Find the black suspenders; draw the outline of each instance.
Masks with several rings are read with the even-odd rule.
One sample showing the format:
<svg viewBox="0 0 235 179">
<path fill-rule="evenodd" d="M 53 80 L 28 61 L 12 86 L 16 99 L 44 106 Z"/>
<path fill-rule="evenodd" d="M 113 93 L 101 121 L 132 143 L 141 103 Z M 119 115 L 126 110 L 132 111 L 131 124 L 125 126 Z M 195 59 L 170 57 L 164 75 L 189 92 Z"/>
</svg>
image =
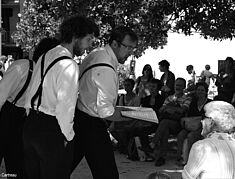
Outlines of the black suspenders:
<svg viewBox="0 0 235 179">
<path fill-rule="evenodd" d="M 44 64 L 46 52 L 44 55 L 43 53 L 41 64 L 41 81 L 39 86 L 36 92 L 32 98 L 31 101 L 31 108 L 34 109 L 34 103 L 37 98 L 38 98 L 37 109 L 36 109 L 37 111 L 41 103 L 42 92 L 43 88 L 43 82 L 45 77 L 47 73 L 53 66 L 55 64 L 61 60 L 66 59 L 71 59 L 71 57 L 66 56 L 62 56 L 56 59 L 49 65 L 45 71 L 45 72 L 43 75 Z"/>
<path fill-rule="evenodd" d="M 29 62 L 29 66 L 28 75 L 26 81 L 24 85 L 17 95 L 13 102 L 11 103 L 15 105 L 17 102 L 22 96 L 26 90 L 30 82 L 32 76 L 33 68 L 33 62 L 32 60 L 28 60 Z"/>
<path fill-rule="evenodd" d="M 101 63 L 96 63 L 98 64 L 94 64 L 86 68 L 80 76 L 79 79 L 80 80 L 87 71 L 95 67 L 100 66 L 106 66 L 111 68 L 115 71 L 113 66 L 109 65 L 111 64 Z"/>
</svg>

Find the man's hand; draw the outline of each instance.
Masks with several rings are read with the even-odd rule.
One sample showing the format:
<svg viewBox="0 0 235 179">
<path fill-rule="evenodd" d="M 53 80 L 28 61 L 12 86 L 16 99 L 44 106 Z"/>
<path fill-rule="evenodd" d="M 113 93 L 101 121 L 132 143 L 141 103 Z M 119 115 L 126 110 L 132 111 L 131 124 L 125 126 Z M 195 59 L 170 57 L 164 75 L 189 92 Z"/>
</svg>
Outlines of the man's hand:
<svg viewBox="0 0 235 179">
<path fill-rule="evenodd" d="M 64 147 L 66 147 L 68 143 L 68 141 L 64 140 Z"/>
</svg>

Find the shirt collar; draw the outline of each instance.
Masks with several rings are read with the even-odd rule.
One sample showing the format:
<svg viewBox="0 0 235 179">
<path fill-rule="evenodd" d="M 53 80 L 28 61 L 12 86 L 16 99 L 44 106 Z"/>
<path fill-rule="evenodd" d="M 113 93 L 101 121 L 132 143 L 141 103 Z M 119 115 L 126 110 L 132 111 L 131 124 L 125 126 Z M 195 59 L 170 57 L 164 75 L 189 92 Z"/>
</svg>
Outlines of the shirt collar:
<svg viewBox="0 0 235 179">
<path fill-rule="evenodd" d="M 113 51 L 113 49 L 109 46 L 111 45 L 106 44 L 108 45 L 104 45 L 106 46 L 104 47 L 107 52 L 111 57 L 112 58 L 112 62 L 113 62 L 116 69 L 117 69 L 118 65 L 118 61 L 116 56 Z"/>
<path fill-rule="evenodd" d="M 207 138 L 216 138 L 222 140 L 227 140 L 225 139 L 230 140 L 235 140 L 234 132 L 233 134 L 231 134 L 225 133 L 213 131 L 214 132 L 209 133 L 207 136 Z"/>
<path fill-rule="evenodd" d="M 70 57 L 73 58 L 72 53 L 66 48 L 61 45 L 56 46 L 62 49 L 59 51 L 63 54 L 60 55 L 65 54 Z"/>
</svg>

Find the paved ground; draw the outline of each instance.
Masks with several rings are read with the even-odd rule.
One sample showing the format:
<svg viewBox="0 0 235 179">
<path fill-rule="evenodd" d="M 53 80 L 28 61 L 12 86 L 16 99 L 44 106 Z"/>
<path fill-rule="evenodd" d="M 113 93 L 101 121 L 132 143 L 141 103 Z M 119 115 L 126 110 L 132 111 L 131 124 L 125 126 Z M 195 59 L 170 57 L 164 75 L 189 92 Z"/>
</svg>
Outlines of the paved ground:
<svg viewBox="0 0 235 179">
<path fill-rule="evenodd" d="M 169 143 L 169 149 L 167 157 L 166 164 L 160 167 L 158 167 L 154 166 L 154 162 L 150 162 L 132 161 L 128 159 L 125 155 L 121 154 L 117 151 L 115 151 L 115 156 L 120 176 L 120 179 L 145 179 L 148 174 L 158 171 L 162 171 L 167 173 L 168 174 L 173 178 L 171 179 L 181 179 L 181 175 L 182 169 L 184 167 L 178 167 L 175 163 L 176 154 L 176 150 L 175 148 L 176 146 L 174 141 Z M 92 179 L 92 176 L 89 168 L 85 159 L 83 159 L 72 174 L 71 179 Z M 6 177 L 2 177 L 5 172 L 4 161 L 0 166 L 0 179 L 6 179 Z"/>
<path fill-rule="evenodd" d="M 117 164 L 120 176 L 120 179 L 145 179 L 148 174 L 157 171 L 163 171 L 169 174 L 172 178 L 173 179 L 181 179 L 181 173 L 182 167 L 178 167 L 178 166 L 174 164 L 174 159 L 175 155 L 172 153 L 168 156 L 167 161 L 165 165 L 161 167 L 155 167 L 153 162 L 149 162 L 131 161 L 126 158 L 127 157 L 115 151 L 116 162 Z M 83 159 L 71 176 L 71 179 L 92 179 L 92 176 L 89 168 L 87 164 L 85 159 Z M 5 173 L 4 163 L 3 162 L 0 168 L 0 179 L 6 179 L 6 177 L 2 177 L 2 174 Z"/>
<path fill-rule="evenodd" d="M 178 167 L 175 163 L 174 158 L 175 160 L 175 155 L 171 152 L 168 156 L 167 161 L 165 165 L 160 167 L 156 167 L 154 166 L 154 162 L 148 162 L 132 161 L 128 160 L 125 156 L 115 151 L 116 162 L 117 164 L 120 176 L 120 179 L 145 179 L 147 175 L 153 172 L 159 171 L 163 171 L 169 174 L 172 178 L 173 179 L 181 179 L 181 175 L 182 167 Z M 71 179 L 92 179 L 92 176 L 89 167 L 88 168 L 85 158 L 79 165 L 73 173 Z"/>
</svg>

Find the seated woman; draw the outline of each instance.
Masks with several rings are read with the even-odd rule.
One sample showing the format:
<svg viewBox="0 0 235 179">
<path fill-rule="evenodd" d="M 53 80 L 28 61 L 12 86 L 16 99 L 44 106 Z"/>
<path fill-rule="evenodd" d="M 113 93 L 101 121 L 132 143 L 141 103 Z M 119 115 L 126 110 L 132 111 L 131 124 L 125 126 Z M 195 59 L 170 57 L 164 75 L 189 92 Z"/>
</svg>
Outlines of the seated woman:
<svg viewBox="0 0 235 179">
<path fill-rule="evenodd" d="M 150 93 L 150 95 L 145 97 L 141 99 L 141 106 L 144 107 L 149 107 L 153 109 L 156 113 L 158 117 L 158 112 L 162 105 L 164 101 L 163 95 L 162 97 L 159 92 L 162 86 L 162 84 L 160 80 L 156 79 L 152 79 L 151 81 L 147 83 L 147 87 Z M 150 146 L 149 145 L 148 135 L 155 132 L 157 128 L 157 124 L 155 123 L 144 121 L 137 121 L 137 123 L 134 127 L 133 125 L 132 134 L 132 135 L 141 137 L 140 138 L 140 141 L 142 146 L 140 149 L 146 152 L 151 152 L 152 150 Z"/>
<path fill-rule="evenodd" d="M 132 122 L 132 120 L 129 121 L 113 122 L 112 122 L 109 128 L 109 131 L 118 142 L 118 147 L 120 152 L 122 153 L 126 153 L 127 151 L 127 146 L 130 138 L 125 128 L 129 128 L 128 127 Z M 133 90 L 135 83 L 133 79 L 125 79 L 124 84 L 124 88 L 126 92 L 126 94 L 121 95 L 118 100 L 117 105 L 122 106 L 136 106 L 136 107 L 140 106 L 140 99 L 133 91 Z"/>
<path fill-rule="evenodd" d="M 203 113 L 204 115 L 204 111 L 203 109 L 204 105 L 211 101 L 208 97 L 208 85 L 204 82 L 198 82 L 196 85 L 195 91 L 195 95 L 191 102 L 189 109 L 187 113 L 187 117 L 181 119 L 182 130 L 180 132 L 177 137 L 177 146 L 178 144 L 177 153 L 177 164 L 180 165 L 184 165 L 187 161 L 189 152 L 193 144 L 197 141 L 201 139 L 201 128 L 202 130 L 200 123 Z M 184 155 L 184 161 L 181 156 L 183 148 L 184 141 L 187 137 L 187 146 Z M 194 124 L 198 125 L 194 129 L 190 130 L 190 126 L 192 128 Z M 193 122 L 195 121 L 196 123 Z"/>
</svg>

